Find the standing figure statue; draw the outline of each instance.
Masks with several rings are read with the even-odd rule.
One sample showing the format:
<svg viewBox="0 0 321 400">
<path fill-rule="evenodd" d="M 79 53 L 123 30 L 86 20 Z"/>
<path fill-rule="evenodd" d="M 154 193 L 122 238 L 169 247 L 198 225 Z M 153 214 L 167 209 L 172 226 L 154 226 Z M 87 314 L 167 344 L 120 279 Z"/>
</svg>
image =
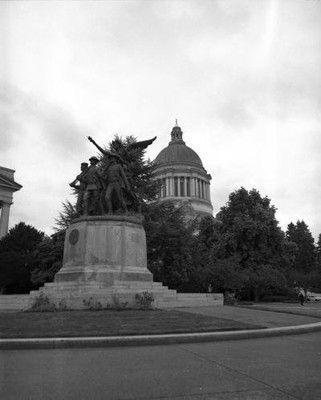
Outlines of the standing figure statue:
<svg viewBox="0 0 321 400">
<path fill-rule="evenodd" d="M 84 202 L 84 216 L 95 214 L 102 214 L 102 209 L 100 201 L 100 192 L 102 188 L 101 178 L 99 170 L 97 167 L 99 160 L 94 156 L 89 159 L 90 165 L 83 177 L 79 178 L 80 182 L 85 183 L 86 187 L 83 200 Z"/>
<path fill-rule="evenodd" d="M 119 203 L 124 213 L 128 215 L 128 210 L 124 199 L 123 192 L 125 188 L 131 194 L 131 189 L 127 178 L 122 166 L 118 162 L 117 156 L 113 155 L 109 155 L 109 161 L 108 165 L 105 170 L 104 180 L 106 178 L 107 186 L 105 197 L 106 205 L 108 214 L 113 214 L 115 207 L 112 206 Z"/>
<path fill-rule="evenodd" d="M 81 165 L 80 170 L 81 168 L 81 173 L 76 177 L 74 181 L 69 184 L 72 187 L 77 190 L 77 197 L 76 210 L 77 214 L 81 215 L 84 214 L 84 196 L 87 184 L 85 180 L 85 175 L 88 169 L 88 163 L 84 162 Z M 76 183 L 79 182 L 78 184 Z"/>
<path fill-rule="evenodd" d="M 108 159 L 107 164 L 101 176 L 103 180 L 107 187 L 104 198 L 107 209 L 107 214 L 113 214 L 118 203 L 125 214 L 128 214 L 127 206 L 124 200 L 123 192 L 125 188 L 131 194 L 131 189 L 126 175 L 122 166 L 118 161 L 123 164 L 127 163 L 118 154 L 104 149 L 97 144 L 91 137 L 88 137 L 88 140 L 94 144 L 106 157 Z"/>
</svg>

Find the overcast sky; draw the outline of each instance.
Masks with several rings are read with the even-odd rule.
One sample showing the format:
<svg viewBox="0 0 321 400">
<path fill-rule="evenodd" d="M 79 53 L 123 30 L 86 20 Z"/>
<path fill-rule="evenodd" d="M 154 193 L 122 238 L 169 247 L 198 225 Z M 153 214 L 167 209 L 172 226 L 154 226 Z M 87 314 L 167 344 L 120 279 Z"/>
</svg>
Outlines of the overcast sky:
<svg viewBox="0 0 321 400">
<path fill-rule="evenodd" d="M 98 153 L 85 136 L 91 135 L 100 145 L 107 145 L 116 133 L 123 136 L 132 134 L 142 141 L 157 135 L 157 140 L 148 148 L 147 156 L 154 159 L 170 140 L 170 133 L 177 117 L 186 144 L 199 154 L 207 171 L 212 175 L 211 194 L 215 215 L 228 200 L 229 194 L 242 186 L 249 190 L 255 188 L 277 208 L 276 216 L 284 231 L 290 222 L 305 220 L 316 239 L 321 231 L 321 187 L 320 183 L 321 149 L 321 0 L 262 0 L 196 1 L 180 0 L 110 1 L 0 1 L 1 96 L 0 101 L 0 165 L 15 170 L 15 180 L 24 187 L 14 194 L 14 203 L 11 208 L 10 228 L 21 220 L 50 234 L 63 200 L 74 200 L 68 184 L 78 174 L 80 162 Z"/>
</svg>

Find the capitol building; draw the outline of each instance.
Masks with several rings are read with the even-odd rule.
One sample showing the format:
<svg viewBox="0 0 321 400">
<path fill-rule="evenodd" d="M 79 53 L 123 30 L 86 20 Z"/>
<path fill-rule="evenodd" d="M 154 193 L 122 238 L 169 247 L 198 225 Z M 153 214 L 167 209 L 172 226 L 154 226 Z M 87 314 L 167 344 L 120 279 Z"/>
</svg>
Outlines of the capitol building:
<svg viewBox="0 0 321 400">
<path fill-rule="evenodd" d="M 182 130 L 176 123 L 171 132 L 171 139 L 168 145 L 159 153 L 154 161 L 153 178 L 159 183 L 158 201 L 174 201 L 178 204 L 188 206 L 191 217 L 198 217 L 209 215 L 213 216 L 213 207 L 211 202 L 210 187 L 211 175 L 207 173 L 200 158 L 196 152 L 184 143 Z"/>
</svg>

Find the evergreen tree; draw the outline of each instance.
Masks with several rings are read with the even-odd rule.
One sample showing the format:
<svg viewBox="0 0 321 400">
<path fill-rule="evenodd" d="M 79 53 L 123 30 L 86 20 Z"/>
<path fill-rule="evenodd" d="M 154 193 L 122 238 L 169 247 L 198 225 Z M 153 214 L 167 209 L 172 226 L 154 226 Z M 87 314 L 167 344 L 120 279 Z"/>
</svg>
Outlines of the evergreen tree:
<svg viewBox="0 0 321 400">
<path fill-rule="evenodd" d="M 63 230 L 50 236 L 45 236 L 43 240 L 39 243 L 38 243 L 33 252 L 33 262 L 31 266 L 31 283 L 37 288 L 43 285 L 47 282 L 52 282 L 56 273 L 62 268 L 65 232 L 64 230 Z"/>
<path fill-rule="evenodd" d="M 302 287 L 307 292 L 308 288 L 314 285 L 317 279 L 316 258 L 316 251 L 313 237 L 307 225 L 304 221 L 297 221 L 296 225 L 292 223 L 289 224 L 286 232 L 286 236 L 289 242 L 295 243 L 296 249 L 292 259 L 291 267 L 289 271 L 289 275 L 295 285 Z"/>
<path fill-rule="evenodd" d="M 319 234 L 316 248 L 316 259 L 318 268 L 321 272 L 321 234 Z"/>
<path fill-rule="evenodd" d="M 31 280 L 31 271 L 34 260 L 33 252 L 36 247 L 44 239 L 44 233 L 23 222 L 21 222 L 11 229 L 10 229 L 7 235 L 0 240 L 0 288 L 3 293 L 26 293 L 33 288 Z"/>
<path fill-rule="evenodd" d="M 68 200 L 62 203 L 62 211 L 60 211 L 58 216 L 55 220 L 55 224 L 54 228 L 56 232 L 65 232 L 66 230 L 69 226 L 71 221 L 78 216 L 75 205 L 73 204 Z"/>
<path fill-rule="evenodd" d="M 9 230 L 8 234 L 0 240 L 0 252 L 16 251 L 22 254 L 28 253 L 44 238 L 44 233 L 38 230 L 30 225 L 25 224 L 24 222 L 20 222 Z"/>
<path fill-rule="evenodd" d="M 154 280 L 162 282 L 171 288 L 180 291 L 197 291 L 197 283 L 193 278 L 195 272 L 194 251 L 196 238 L 194 234 L 194 228 L 193 223 L 186 225 L 184 209 L 176 206 L 171 202 L 156 202 L 145 207 L 145 220 L 144 224 L 147 240 L 147 253 L 148 267 L 154 276 Z"/>
</svg>

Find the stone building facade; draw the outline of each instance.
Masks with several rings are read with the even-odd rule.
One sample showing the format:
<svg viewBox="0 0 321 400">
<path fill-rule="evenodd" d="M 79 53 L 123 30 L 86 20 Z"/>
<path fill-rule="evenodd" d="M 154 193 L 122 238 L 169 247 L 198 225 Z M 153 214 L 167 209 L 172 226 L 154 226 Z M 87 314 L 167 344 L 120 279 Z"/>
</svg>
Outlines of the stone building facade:
<svg viewBox="0 0 321 400">
<path fill-rule="evenodd" d="M 23 187 L 15 181 L 14 178 L 14 170 L 0 166 L 0 209 L 1 213 L 0 220 L 0 239 L 8 233 L 9 221 L 10 207 L 13 202 L 13 192 L 20 190 Z"/>
<path fill-rule="evenodd" d="M 171 140 L 166 148 L 159 153 L 154 161 L 153 179 L 157 180 L 159 187 L 158 200 L 163 201 L 174 201 L 180 204 L 189 206 L 191 217 L 209 215 L 213 215 L 213 207 L 211 201 L 210 186 L 211 176 L 205 169 L 200 158 L 196 152 L 186 145 L 183 139 L 183 133 L 180 127 L 176 124 L 173 128 L 171 134 Z"/>
</svg>

